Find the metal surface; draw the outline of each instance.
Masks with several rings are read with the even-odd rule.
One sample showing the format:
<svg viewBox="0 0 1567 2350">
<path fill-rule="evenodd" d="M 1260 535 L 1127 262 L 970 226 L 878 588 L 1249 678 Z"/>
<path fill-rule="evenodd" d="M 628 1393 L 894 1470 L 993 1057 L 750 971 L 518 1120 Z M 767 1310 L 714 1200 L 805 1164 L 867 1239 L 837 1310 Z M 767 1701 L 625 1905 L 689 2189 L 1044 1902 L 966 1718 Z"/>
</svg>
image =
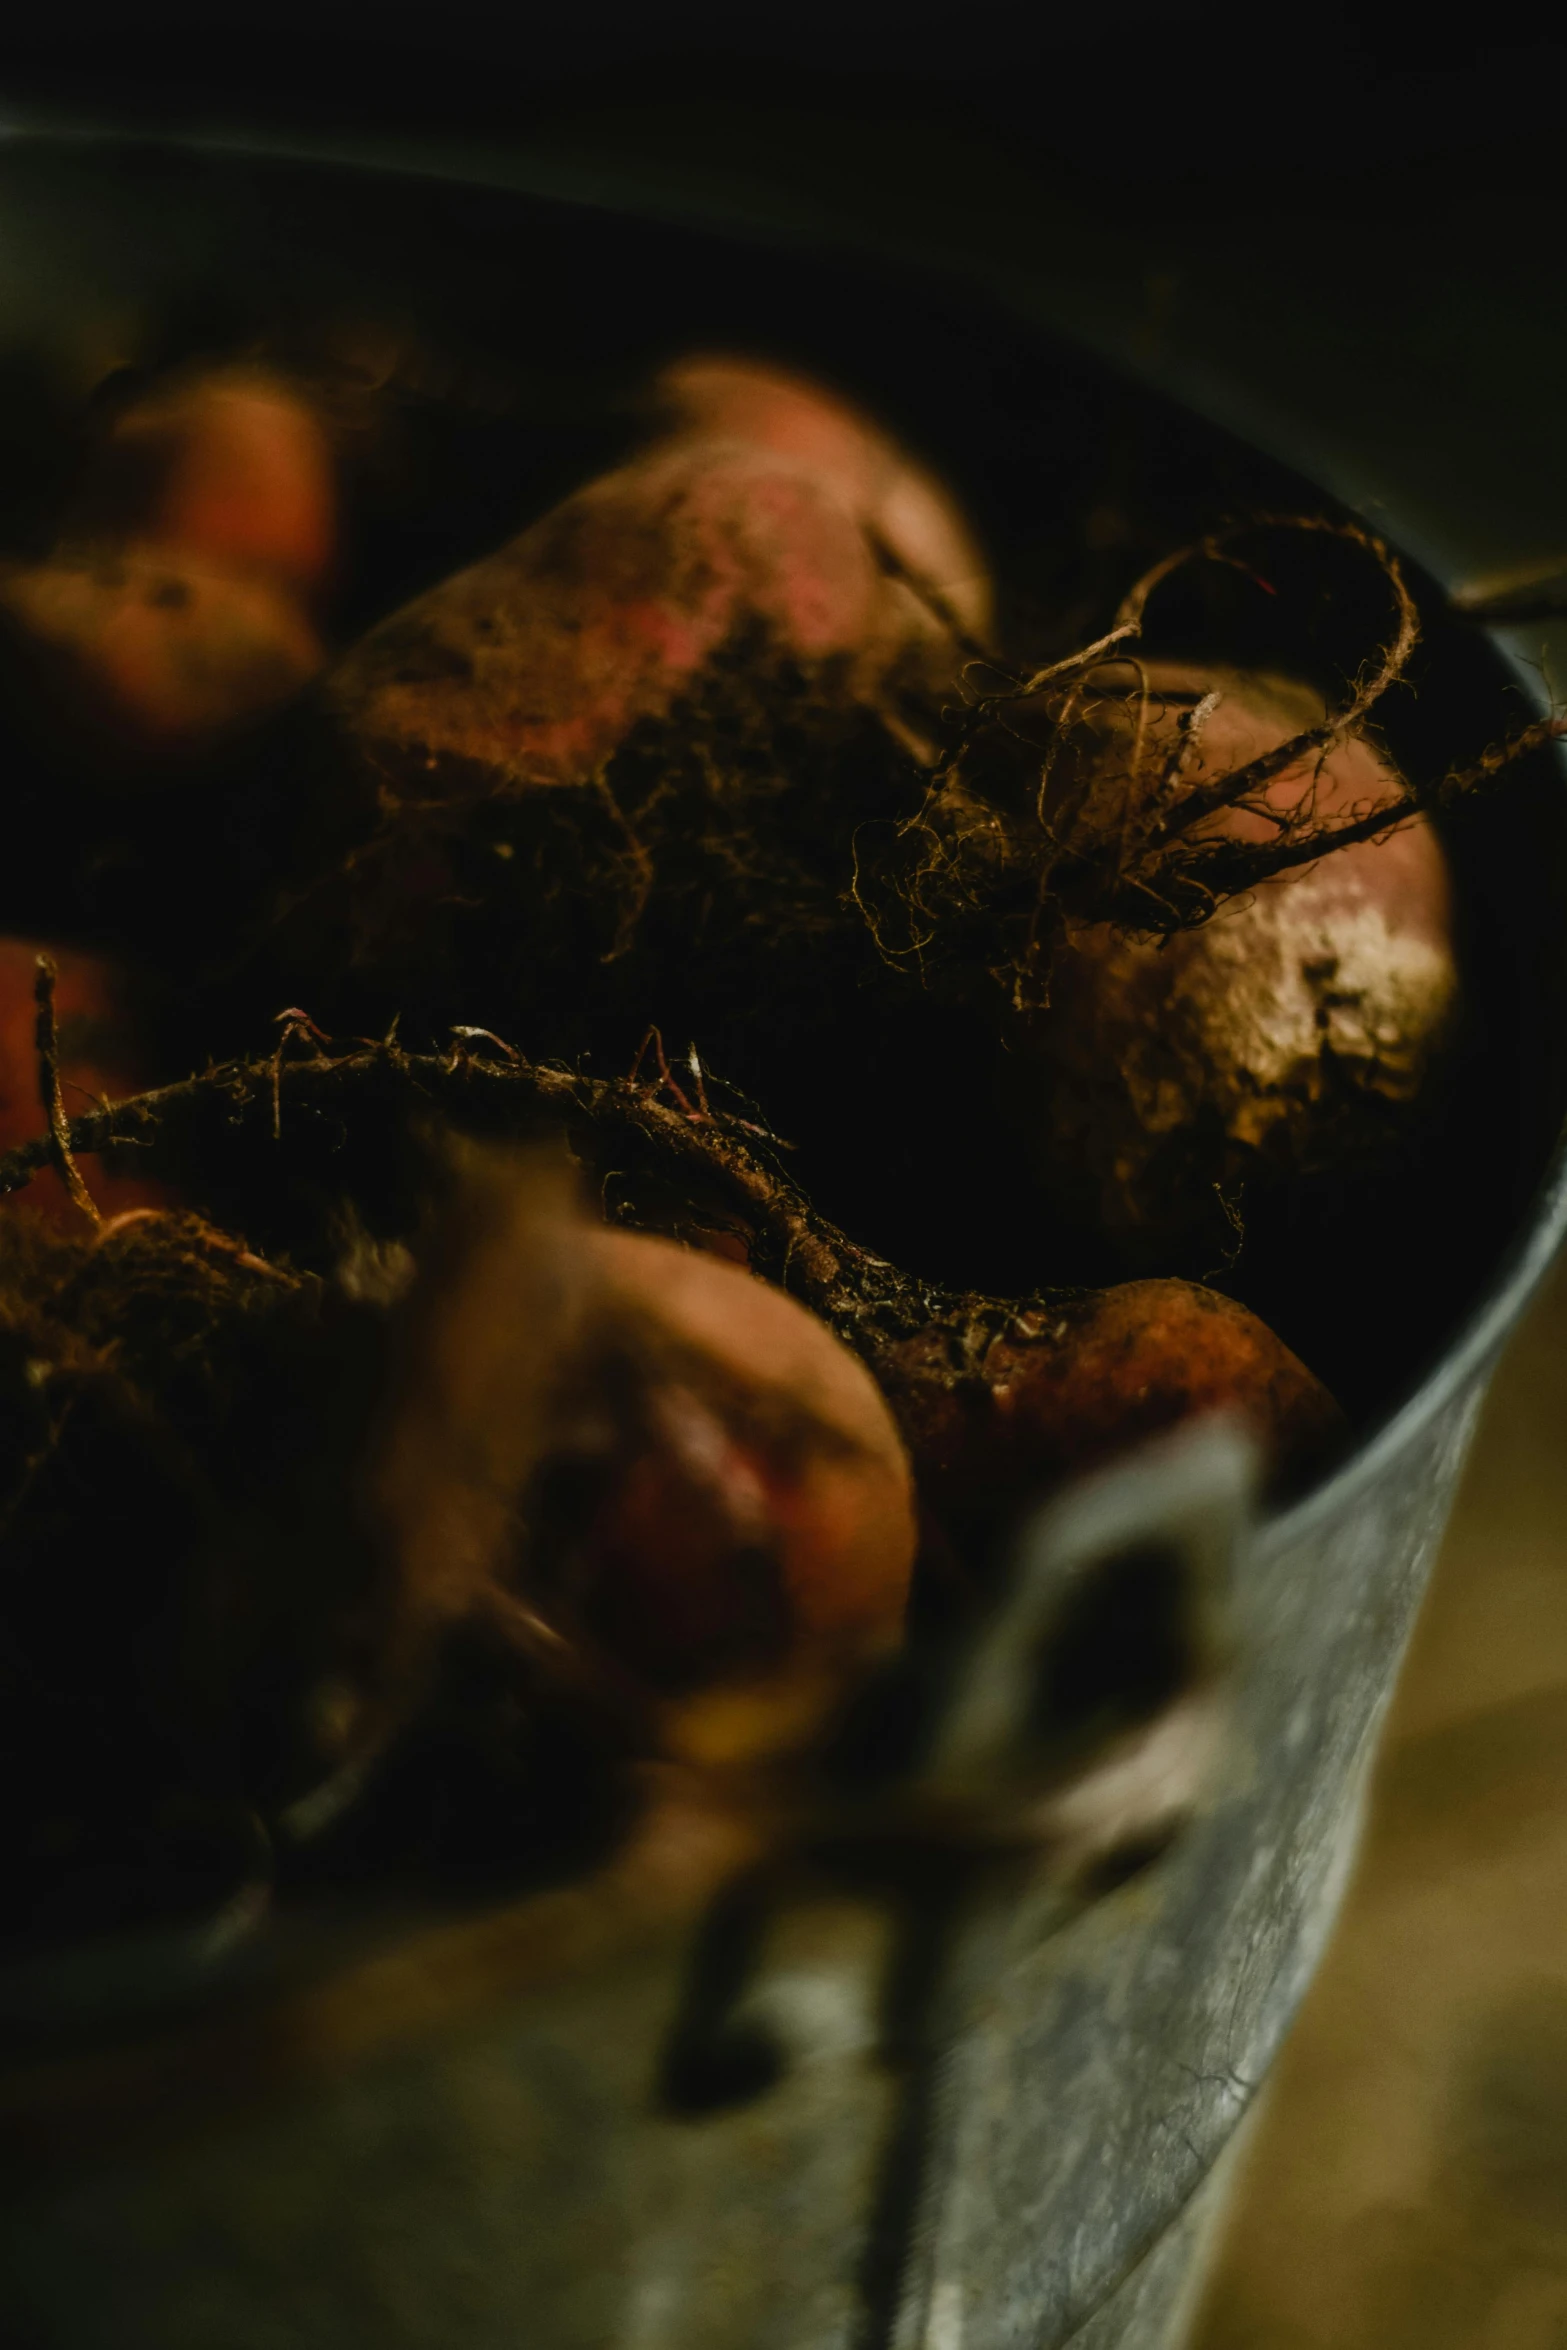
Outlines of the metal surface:
<svg viewBox="0 0 1567 2350">
<path fill-rule="evenodd" d="M 1342 1882 L 1364 1770 L 1480 1397 L 1482 1366 L 1413 1429 L 1395 1461 L 1242 1547 L 1228 1601 L 1235 1655 L 1223 1747 L 1195 1815 L 1152 1868 L 1086 1906 L 1046 1854 L 1024 1882 L 967 1906 L 956 1925 L 937 2037 L 937 2094 L 914 2111 L 918 2166 L 900 2179 L 898 2133 L 919 2094 L 918 2067 L 884 2062 L 877 2017 L 892 1928 L 874 1900 L 785 1903 L 745 1988 L 783 2047 L 779 2076 L 721 2111 L 671 2114 L 657 2096 L 660 2059 L 683 2001 L 701 1892 L 668 1920 L 611 1914 L 597 1947 L 544 1931 L 556 1954 L 509 1970 L 495 1921 L 408 1937 L 392 1963 L 372 1957 L 285 2003 L 243 2066 L 233 2052 L 256 2021 L 221 2022 L 175 2083 L 155 2062 L 119 2094 L 120 2154 L 105 2160 L 95 2075 L 84 2141 L 40 2125 L 63 2091 L 46 2077 L 36 2109 L 12 2092 L 38 2180 L 14 2187 L 0 2229 L 6 2338 L 144 2350 L 270 2350 L 285 2343 L 317 2350 L 486 2350 L 518 2340 L 571 2350 L 615 2342 L 634 2350 L 844 2350 L 865 2340 L 866 2306 L 897 2350 L 1041 2350 L 1082 2337 L 1098 2350 L 1155 2350 L 1189 2296 L 1209 2176 L 1251 2100 L 1311 1971 Z M 166 2099 L 177 2122 L 167 2145 L 144 2102 Z M 1177 1513 L 1143 1522 L 1179 1533 Z"/>
<path fill-rule="evenodd" d="M 898 1926 L 880 1902 L 823 1890 L 780 1903 L 734 1991 L 728 2023 L 766 2036 L 779 2060 L 746 2094 L 673 2111 L 660 2072 L 689 1993 L 693 1949 L 724 1867 L 701 1859 L 699 1822 L 668 1826 L 687 1862 L 456 1926 L 419 1926 L 291 1988 L 257 1992 L 164 2048 L 110 2061 L 56 2057 L 14 2074 L 0 2104 L 11 2174 L 0 2230 L 0 2337 L 79 2350 L 510 2350 L 1056 2350 L 1173 2350 L 1240 2125 L 1313 1968 L 1344 1880 L 1369 1759 L 1496 1354 L 1567 1229 L 1567 1168 L 1557 1159 L 1510 1258 L 1420 1388 L 1325 1487 L 1238 1546 L 1226 1599 L 1228 1710 L 1200 1799 L 1163 1856 L 1092 1899 L 1063 1876 L 1059 1848 L 955 1909 L 939 1970 L 936 2045 L 888 2052 L 881 2007 Z M 1192 1560 L 1175 1486 L 1134 1463 L 1112 1506 Z M 1043 1575 L 1065 1574 L 1082 1519 L 1056 1520 Z"/>
</svg>

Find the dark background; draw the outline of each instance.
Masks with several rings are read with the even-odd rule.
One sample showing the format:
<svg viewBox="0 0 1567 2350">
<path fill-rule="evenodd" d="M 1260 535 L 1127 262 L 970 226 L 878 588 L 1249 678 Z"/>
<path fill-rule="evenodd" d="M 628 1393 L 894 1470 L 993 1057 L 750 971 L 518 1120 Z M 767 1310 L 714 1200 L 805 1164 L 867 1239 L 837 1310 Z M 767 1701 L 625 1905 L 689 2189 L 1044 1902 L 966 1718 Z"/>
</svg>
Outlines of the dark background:
<svg viewBox="0 0 1567 2350">
<path fill-rule="evenodd" d="M 1446 576 L 1506 566 L 1567 546 L 1567 440 L 1559 433 L 1562 114 L 1567 41 L 1523 41 L 1505 11 L 1423 12 L 1404 6 L 1080 6 L 751 4 L 626 5 L 626 0 L 156 0 L 111 12 L 35 5 L 12 13 L 0 51 L 0 126 L 168 129 L 316 152 L 356 145 L 368 158 L 521 179 L 534 193 L 634 200 L 680 217 L 899 248 L 922 263 L 937 259 L 1041 290 L 1041 308 L 1122 363 L 1154 358 L 1168 387 L 1295 461 L 1357 506 L 1395 506 L 1405 545 Z"/>
<path fill-rule="evenodd" d="M 18 10 L 7 28 L 0 86 L 15 104 L 101 111 L 147 120 L 433 133 L 516 134 L 564 108 L 630 98 L 647 117 L 703 101 L 812 115 L 845 109 L 866 122 L 920 121 L 1006 143 L 1043 168 L 1074 166 L 1092 171 L 1110 208 L 1158 183 L 1289 209 L 1329 208 L 1391 167 L 1439 154 L 1449 158 L 1467 202 L 1486 201 L 1492 176 L 1516 179 L 1546 166 L 1556 145 L 1567 43 L 1520 41 L 1493 12 L 1443 21 L 1402 8 L 1167 8 L 1133 0 L 1111 9 L 909 6 L 898 12 L 825 6 L 633 6 L 602 0 L 544 7 L 487 0 L 416 6 L 412 0 L 278 0 L 227 5 L 164 4 L 92 15 L 75 8 Z"/>
</svg>

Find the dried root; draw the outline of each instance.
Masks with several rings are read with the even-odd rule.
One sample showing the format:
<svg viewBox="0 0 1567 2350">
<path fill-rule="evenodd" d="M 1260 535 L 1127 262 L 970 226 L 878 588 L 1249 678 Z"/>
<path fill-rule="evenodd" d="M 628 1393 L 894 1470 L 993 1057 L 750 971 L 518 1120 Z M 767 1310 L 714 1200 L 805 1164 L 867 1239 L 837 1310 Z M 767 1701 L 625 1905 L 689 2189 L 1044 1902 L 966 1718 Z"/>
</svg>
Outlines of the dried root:
<svg viewBox="0 0 1567 2350">
<path fill-rule="evenodd" d="M 584 681 L 527 696 L 490 606 L 524 649 L 551 616 L 545 528 L 377 632 L 328 684 L 319 800 L 343 811 L 339 844 L 283 904 L 258 945 L 259 964 L 341 1026 L 417 1012 L 426 1040 L 472 1009 L 563 1054 L 618 1038 L 648 1003 L 701 1025 L 769 1023 L 810 996 L 908 984 L 1016 1016 L 1045 1006 L 1063 942 L 1097 925 L 1139 940 L 1192 932 L 1260 887 L 1390 836 L 1482 789 L 1560 728 L 1547 718 L 1446 776 L 1404 778 L 1376 754 L 1367 730 L 1410 662 L 1419 622 L 1396 558 L 1357 523 L 1251 517 L 1163 559 L 1129 593 L 1111 630 L 1045 670 L 1011 675 L 982 653 L 959 614 L 884 547 L 877 558 L 906 594 L 928 603 L 929 634 L 884 659 L 873 690 L 844 652 L 807 656 L 761 612 L 731 611 L 696 661 L 639 680 L 626 707 L 586 701 L 593 742 L 573 750 L 525 709 L 579 711 Z M 1217 564 L 1252 576 L 1279 534 L 1347 549 L 1387 585 L 1389 634 L 1342 698 L 1249 757 L 1217 756 L 1212 697 L 1162 685 L 1143 643 L 1176 576 Z M 943 712 L 929 672 L 933 644 L 966 698 Z M 594 626 L 612 635 L 614 598 L 595 589 Z M 910 733 L 947 748 L 915 755 Z"/>
<path fill-rule="evenodd" d="M 901 815 L 918 802 L 920 771 L 905 747 L 855 691 L 841 662 L 803 663 L 754 625 L 726 640 L 669 712 L 639 719 L 612 755 L 585 778 L 525 789 L 480 764 L 443 775 L 439 792 L 382 786 L 356 840 L 335 854 L 323 873 L 291 893 L 259 946 L 286 986 L 351 1018 L 382 1023 L 392 1010 L 414 1011 L 429 1035 L 477 1007 L 509 1026 L 525 1015 L 530 1029 L 565 1051 L 578 1051 L 595 1012 L 614 1007 L 629 1019 L 662 973 L 691 973 L 717 999 L 754 997 L 760 972 L 782 954 L 790 971 L 808 972 L 823 951 L 850 963 L 863 952 L 863 931 L 847 899 L 849 840 L 856 822 Z M 562 973 L 571 973 L 571 1026 L 559 1019 Z"/>
<path fill-rule="evenodd" d="M 954 984 L 992 983 L 1017 1012 L 1045 1005 L 1060 942 L 1079 929 L 1106 924 L 1126 936 L 1160 938 L 1201 927 L 1226 903 L 1341 850 L 1376 842 L 1484 787 L 1567 725 L 1555 716 L 1532 724 L 1470 765 L 1427 781 L 1368 768 L 1361 796 L 1323 790 L 1330 764 L 1361 737 L 1406 669 L 1420 635 L 1417 611 L 1396 557 L 1361 524 L 1315 517 L 1252 517 L 1173 553 L 1149 570 L 1124 599 L 1113 627 L 1095 642 L 1042 670 L 1018 677 L 970 663 L 971 704 L 959 720 L 959 740 L 910 818 L 858 837 L 854 891 L 880 951 L 891 964 Z M 1219 694 L 1168 696 L 1152 681 L 1140 645 L 1157 592 L 1186 566 L 1215 562 L 1255 574 L 1241 551 L 1273 531 L 1318 533 L 1362 551 L 1387 583 L 1392 627 L 1339 706 L 1235 765 L 1199 756 Z"/>
<path fill-rule="evenodd" d="M 944 1289 L 910 1276 L 853 1241 L 818 1212 L 785 1167 L 772 1137 L 754 1121 L 703 1105 L 655 1064 L 647 1080 L 600 1079 L 462 1040 L 440 1057 L 370 1042 L 336 1054 L 312 1043 L 291 1060 L 232 1063 L 74 1124 L 73 1150 L 139 1137 L 153 1166 L 173 1181 L 205 1169 L 205 1196 L 248 1197 L 251 1218 L 267 1214 L 265 1169 L 277 1101 L 296 1197 L 308 1199 L 314 1237 L 295 1227 L 295 1257 L 327 1267 L 342 1231 L 344 1194 L 391 1232 L 408 1230 L 431 1183 L 431 1161 L 413 1136 L 419 1118 L 493 1140 L 565 1137 L 612 1221 L 734 1258 L 805 1305 L 866 1363 L 892 1402 L 918 1475 L 935 1478 L 956 1518 L 1004 1518 L 1025 1494 L 1125 1443 L 1128 1429 L 1165 1425 L 1229 1394 L 1243 1411 L 1256 1402 L 1261 1432 L 1284 1479 L 1303 1473 L 1337 1437 L 1338 1416 L 1309 1374 L 1246 1310 L 1179 1281 L 1134 1284 L 1133 1317 L 1149 1334 L 1146 1350 L 1127 1343 L 1128 1323 L 1117 1322 L 1117 1376 L 1079 1392 L 1070 1383 L 1074 1353 L 1126 1313 L 1130 1291 L 1044 1291 L 1019 1300 Z M 21 1187 L 48 1153 L 38 1144 L 0 1159 L 0 1192 Z M 1208 1359 L 1222 1327 L 1222 1373 Z M 1189 1359 L 1181 1354 L 1181 1326 L 1194 1341 Z"/>
</svg>

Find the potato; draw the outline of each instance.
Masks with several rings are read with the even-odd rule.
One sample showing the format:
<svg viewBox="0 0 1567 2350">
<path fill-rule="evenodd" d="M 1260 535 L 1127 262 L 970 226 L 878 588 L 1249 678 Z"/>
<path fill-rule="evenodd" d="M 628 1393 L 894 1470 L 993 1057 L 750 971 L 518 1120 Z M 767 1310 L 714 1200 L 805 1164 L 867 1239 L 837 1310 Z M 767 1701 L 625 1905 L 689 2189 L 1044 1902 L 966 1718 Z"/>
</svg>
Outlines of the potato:
<svg viewBox="0 0 1567 2350">
<path fill-rule="evenodd" d="M 77 526 L 91 538 L 132 539 L 186 554 L 201 564 L 269 577 L 309 599 L 330 579 L 337 556 L 335 461 L 331 438 L 318 411 L 294 386 L 260 368 L 238 366 L 188 375 L 156 386 L 119 416 L 99 451 L 81 500 Z"/>
<path fill-rule="evenodd" d="M 806 1742 L 858 1677 L 898 1642 L 916 1542 L 909 1468 L 891 1416 L 865 1368 L 801 1306 L 734 1266 L 651 1237 L 592 1226 L 562 1192 L 504 1162 L 472 1162 L 464 1191 L 413 1300 L 402 1388 L 377 1445 L 370 1506 L 416 1630 L 490 1605 L 544 1641 L 543 1658 L 606 1672 L 645 1714 L 658 1750 L 708 1764 L 755 1759 Z"/>
<path fill-rule="evenodd" d="M 899 1641 L 915 1542 L 909 1468 L 888 1409 L 862 1366 L 804 1308 L 745 1273 L 641 1234 L 603 1231 L 590 1244 L 615 1317 L 639 1318 L 667 1369 L 649 1392 L 641 1442 L 585 1546 L 604 1597 L 594 1617 L 613 1653 L 673 1691 L 665 1736 L 693 1759 L 717 1760 L 811 1730 L 842 1687 Z"/>
<path fill-rule="evenodd" d="M 45 563 L 13 564 L 0 573 L 0 644 L 5 654 L 5 697 L 51 758 L 65 760 L 99 781 L 142 784 L 170 774 L 295 695 L 325 659 L 312 608 L 335 560 L 337 528 L 332 452 L 324 426 L 301 395 L 258 371 L 232 370 L 186 378 L 158 388 L 120 416 L 95 458 L 59 546 Z"/>
<path fill-rule="evenodd" d="M 356 754 L 393 793 L 410 798 L 589 782 L 638 721 L 665 716 L 720 650 L 750 632 L 809 670 L 831 665 L 845 691 L 886 707 L 890 724 L 908 732 L 890 701 L 898 681 L 949 676 L 956 655 L 948 630 L 903 580 L 889 575 L 869 530 L 876 522 L 914 561 L 929 561 L 975 624 L 989 612 L 983 566 L 950 502 L 867 425 L 787 380 L 696 368 L 664 379 L 686 403 L 673 434 L 624 467 L 581 490 L 495 555 L 442 583 L 372 631 L 332 673 L 327 698 Z"/>
<path fill-rule="evenodd" d="M 1048 1009 L 1017 1024 L 1004 1082 L 1051 1195 L 1113 1237 L 1131 1264 L 1179 1263 L 1193 1248 L 1214 1251 L 1225 1235 L 1214 1187 L 1236 1196 L 1253 1180 L 1365 1165 L 1410 1132 L 1454 1026 L 1459 994 L 1447 859 L 1432 825 L 1418 819 L 1380 841 L 1349 846 L 1224 904 L 1204 926 L 1154 943 L 1102 926 L 1076 930 L 1057 954 Z M 1324 706 L 1309 688 L 1275 677 L 1158 661 L 1147 664 L 1154 740 L 1172 740 L 1178 718 L 1211 692 L 1219 695 L 1182 769 L 1182 784 L 1225 773 L 1322 718 Z M 1312 788 L 1319 822 L 1374 806 L 1397 782 L 1372 744 L 1351 738 L 1311 767 L 1290 769 L 1267 788 L 1268 805 L 1286 811 Z M 1266 840 L 1273 830 L 1263 814 L 1232 809 L 1208 820 L 1206 829 Z"/>
<path fill-rule="evenodd" d="M 897 1416 L 923 1494 L 950 1531 L 1005 1525 L 1019 1510 L 1065 1480 L 1183 1421 L 1222 1410 L 1244 1423 L 1257 1442 L 1272 1486 L 1288 1490 L 1324 1464 L 1346 1432 L 1343 1415 L 1317 1379 L 1252 1312 L 1227 1297 L 1193 1283 L 1174 1279 L 1130 1282 L 1037 1308 L 1021 1304 L 994 1334 L 959 1351 L 952 1317 L 935 1316 L 918 1334 L 870 1343 L 865 1349 Z"/>
<path fill-rule="evenodd" d="M 812 1208 L 785 1176 L 747 1162 L 731 1140 L 711 1146 L 743 1180 L 703 1211 L 672 1208 L 672 1167 L 640 1191 L 632 1169 L 643 1154 L 618 1119 L 606 1118 L 600 1131 L 573 1138 L 590 1166 L 616 1169 L 617 1190 L 634 1212 L 669 1216 L 692 1246 L 744 1261 L 789 1286 L 830 1325 L 873 1374 L 902 1434 L 921 1498 L 953 1537 L 989 1536 L 1068 1479 L 1186 1420 L 1222 1411 L 1246 1424 L 1258 1446 L 1264 1480 L 1275 1493 L 1292 1490 L 1326 1465 L 1347 1434 L 1345 1419 L 1327 1389 L 1254 1312 L 1213 1289 L 1182 1279 L 1151 1279 L 1007 1301 L 912 1280 L 853 1242 Z M 683 1138 L 682 1160 L 690 1168 L 694 1138 Z"/>
<path fill-rule="evenodd" d="M 872 421 L 808 380 L 764 365 L 717 355 L 694 355 L 664 370 L 656 386 L 674 430 L 695 439 L 741 441 L 799 463 L 821 480 L 835 482 L 845 502 L 909 572 L 938 594 L 970 637 L 984 640 L 993 624 L 992 592 L 983 555 L 957 505 L 935 477 L 908 458 Z"/>
<path fill-rule="evenodd" d="M 177 770 L 225 736 L 291 697 L 319 670 L 323 656 L 319 636 L 292 592 L 266 576 L 220 568 L 158 544 L 135 544 L 62 553 L 48 563 L 0 573 L 0 627 L 7 641 L 10 696 L 51 751 L 85 763 L 98 781 L 140 783 Z"/>
</svg>

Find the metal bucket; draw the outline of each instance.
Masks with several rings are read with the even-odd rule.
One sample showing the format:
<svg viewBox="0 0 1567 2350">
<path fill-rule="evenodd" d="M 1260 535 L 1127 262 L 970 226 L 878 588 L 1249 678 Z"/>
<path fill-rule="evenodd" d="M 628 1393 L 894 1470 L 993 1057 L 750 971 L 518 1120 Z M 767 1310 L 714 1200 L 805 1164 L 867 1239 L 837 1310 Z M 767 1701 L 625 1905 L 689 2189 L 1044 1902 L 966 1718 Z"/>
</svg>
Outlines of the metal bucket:
<svg viewBox="0 0 1567 2350">
<path fill-rule="evenodd" d="M 780 1901 L 736 1937 L 705 1823 L 690 1819 L 654 1868 L 636 1853 L 593 1880 L 455 1918 L 335 1917 L 245 1937 L 217 1929 L 11 1973 L 0 1986 L 5 2204 L 0 2216 L 0 2337 L 88 2350 L 741 2350 L 1174 2350 L 1243 2121 L 1314 1967 L 1344 1882 L 1375 1739 L 1496 1355 L 1538 1285 L 1567 1227 L 1567 1162 L 1551 1153 L 1567 1090 L 1548 1033 L 1566 1028 L 1550 913 L 1567 820 L 1553 776 L 1514 820 L 1532 827 L 1529 855 L 1474 837 L 1475 937 L 1493 966 L 1492 1037 L 1505 1036 L 1490 1170 L 1431 1210 L 1444 1244 L 1423 1305 L 1411 1247 L 1386 1329 L 1356 1339 L 1376 1360 L 1361 1446 L 1325 1485 L 1279 1516 L 1254 1517 L 1245 1447 L 1220 1429 L 1157 1448 L 1056 1503 L 1026 1533 L 1012 1609 L 957 1683 L 946 1723 L 952 1741 L 1003 1685 L 1104 1560 L 1153 1543 L 1219 1626 L 1186 1684 L 1223 1689 L 1222 1720 L 1174 1839 L 1069 1892 L 1055 1869 L 980 1880 L 948 1904 L 915 2040 L 888 2048 L 886 1986 L 911 1974 L 886 1905 L 853 1886 Z M 118 299 L 249 272 L 280 301 L 290 261 L 352 282 L 426 273 L 478 231 L 572 283 L 603 304 L 605 255 L 653 309 L 703 254 L 760 317 L 833 273 L 842 315 L 896 280 L 882 323 L 916 285 L 949 378 L 1036 358 L 1105 392 L 1102 372 L 962 283 L 497 191 L 243 157 L 47 144 L 0 154 L 11 334 L 57 351 L 102 353 Z M 1454 691 L 1499 714 L 1509 673 L 1500 652 L 1471 640 Z"/>
</svg>

